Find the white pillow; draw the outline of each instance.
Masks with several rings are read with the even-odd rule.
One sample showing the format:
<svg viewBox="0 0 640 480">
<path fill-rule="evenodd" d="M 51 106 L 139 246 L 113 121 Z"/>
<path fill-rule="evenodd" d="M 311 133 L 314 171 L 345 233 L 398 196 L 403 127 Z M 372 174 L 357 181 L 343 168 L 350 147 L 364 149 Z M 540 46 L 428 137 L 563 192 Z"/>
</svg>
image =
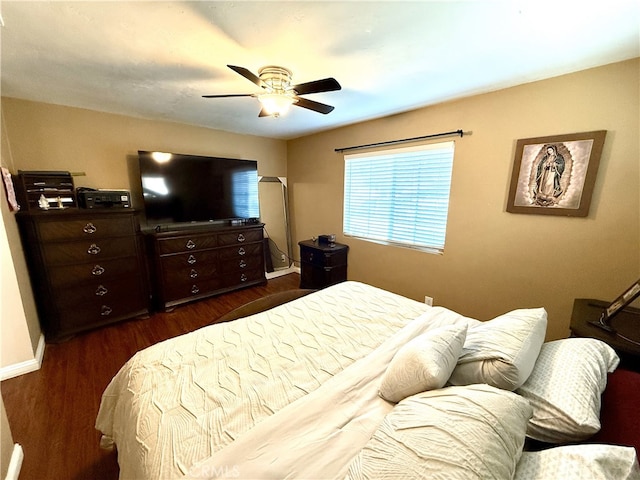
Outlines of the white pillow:
<svg viewBox="0 0 640 480">
<path fill-rule="evenodd" d="M 517 465 L 514 480 L 546 480 L 551 479 L 574 480 L 640 480 L 640 473 L 634 447 L 594 444 L 582 444 L 551 448 L 537 452 L 524 452 Z"/>
<path fill-rule="evenodd" d="M 599 431 L 601 425 L 599 419 L 602 394 L 606 386 L 607 374 L 614 371 L 619 363 L 619 358 L 611 347 L 599 340 L 588 338 L 571 338 L 544 343 L 533 371 L 528 380 L 516 391 L 531 403 L 534 413 L 528 427 L 527 435 L 542 442 L 559 443 L 584 440 Z"/>
<path fill-rule="evenodd" d="M 467 330 L 467 325 L 450 325 L 434 329 L 416 337 L 404 345 L 393 358 L 383 376 L 379 392 L 381 397 L 392 402 L 398 402 L 404 398 L 417 393 L 443 387 L 453 371 L 463 346 Z"/>
<path fill-rule="evenodd" d="M 385 418 L 372 437 L 351 463 L 345 479 L 361 479 L 382 478 L 386 479 L 431 478 L 475 480 L 473 479 L 512 479 L 523 448 L 527 421 L 531 415 L 531 408 L 523 398 L 513 393 L 486 385 L 473 385 L 461 387 L 450 387 L 420 393 L 402 400 Z"/>
<path fill-rule="evenodd" d="M 507 390 L 514 390 L 523 384 L 532 371 L 545 336 L 547 323 L 547 311 L 543 308 L 515 310 L 490 320 L 469 328 L 462 354 L 449 381 L 451 385 L 463 385 L 483 383 Z"/>
</svg>

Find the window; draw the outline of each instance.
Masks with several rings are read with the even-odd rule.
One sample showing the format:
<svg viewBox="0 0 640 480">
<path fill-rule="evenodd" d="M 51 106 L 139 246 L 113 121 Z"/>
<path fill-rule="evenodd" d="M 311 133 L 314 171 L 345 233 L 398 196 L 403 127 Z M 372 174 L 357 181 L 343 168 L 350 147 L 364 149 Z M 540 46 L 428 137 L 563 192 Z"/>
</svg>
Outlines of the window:
<svg viewBox="0 0 640 480">
<path fill-rule="evenodd" d="M 372 241 L 414 248 L 441 254 L 444 248 L 454 148 L 454 141 L 434 144 L 358 154 L 345 154 L 344 234 Z"/>
</svg>

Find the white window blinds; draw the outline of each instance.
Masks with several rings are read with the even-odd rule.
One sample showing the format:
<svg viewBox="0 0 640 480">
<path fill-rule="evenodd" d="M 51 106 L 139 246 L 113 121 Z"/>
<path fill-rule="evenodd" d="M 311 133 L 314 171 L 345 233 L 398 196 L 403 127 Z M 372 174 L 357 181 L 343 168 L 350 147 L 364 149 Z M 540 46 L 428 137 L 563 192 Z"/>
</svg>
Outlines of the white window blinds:
<svg viewBox="0 0 640 480">
<path fill-rule="evenodd" d="M 454 149 L 454 141 L 434 144 L 366 153 L 345 155 L 344 212 L 344 234 L 368 240 L 439 252 L 444 249 Z"/>
</svg>

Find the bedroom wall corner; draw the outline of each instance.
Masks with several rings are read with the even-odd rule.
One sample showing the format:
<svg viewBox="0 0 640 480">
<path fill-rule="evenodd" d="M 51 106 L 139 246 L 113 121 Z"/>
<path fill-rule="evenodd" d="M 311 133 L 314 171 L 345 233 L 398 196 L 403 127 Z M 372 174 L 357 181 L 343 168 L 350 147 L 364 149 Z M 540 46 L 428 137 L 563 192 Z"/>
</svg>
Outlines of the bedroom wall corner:
<svg viewBox="0 0 640 480">
<path fill-rule="evenodd" d="M 0 371 L 3 379 L 30 371 L 37 370 L 40 366 L 44 349 L 44 345 L 22 246 L 14 213 L 10 211 L 3 185 L 0 201 L 0 255 L 2 259 L 2 269 L 0 281 Z M 11 169 L 11 150 L 2 109 L 2 140 L 0 154 L 1 165 Z"/>
</svg>

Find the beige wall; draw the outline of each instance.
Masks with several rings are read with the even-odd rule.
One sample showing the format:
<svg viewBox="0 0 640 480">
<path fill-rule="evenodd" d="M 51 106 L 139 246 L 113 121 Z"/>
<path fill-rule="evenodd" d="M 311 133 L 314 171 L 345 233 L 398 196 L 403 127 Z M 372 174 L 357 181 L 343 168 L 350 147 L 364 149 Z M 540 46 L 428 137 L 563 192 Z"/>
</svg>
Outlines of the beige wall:
<svg viewBox="0 0 640 480">
<path fill-rule="evenodd" d="M 0 225 L 0 259 L 2 267 L 0 273 L 0 367 L 19 364 L 35 360 L 35 354 L 40 334 L 40 330 L 34 303 L 30 288 L 30 284 L 26 271 L 26 266 L 20 249 L 11 249 L 9 245 L 9 238 L 3 222 L 13 222 L 13 217 L 5 218 L 7 210 L 5 199 L 1 202 L 3 221 Z M 18 258 L 14 268 L 13 256 L 14 252 Z M 24 288 L 20 288 L 20 279 L 24 282 Z M 24 274 L 18 275 L 19 268 Z"/>
<path fill-rule="evenodd" d="M 549 314 L 548 339 L 567 337 L 573 298 L 612 299 L 640 276 L 640 197 L 639 107 L 640 59 L 626 62 L 468 98 L 302 138 L 289 142 L 288 169 L 294 243 L 321 233 L 337 233 L 338 241 L 350 245 L 348 279 L 363 281 L 420 300 L 431 295 L 437 303 L 478 319 L 488 319 L 513 308 L 545 306 Z M 362 241 L 342 236 L 343 156 L 335 148 L 412 137 L 460 129 L 473 134 L 455 140 L 456 145 L 445 252 L 440 256 Z M 505 209 L 517 139 L 603 129 L 608 131 L 588 218 L 575 218 L 507 213 Z"/>
<path fill-rule="evenodd" d="M 9 208 L 3 186 L 3 193 L 0 197 L 0 217 L 2 221 L 0 225 L 0 253 L 2 269 L 0 284 L 0 367 L 36 361 L 36 353 L 40 336 L 40 328 L 34 300 L 31 291 L 31 286 L 17 226 L 13 214 Z M 4 112 L 2 112 L 2 147 L 0 151 L 1 165 L 8 167 L 11 162 L 11 153 L 8 147 L 8 140 L 4 126 Z"/>
<path fill-rule="evenodd" d="M 239 135 L 221 131 L 167 122 L 152 121 L 92 111 L 27 101 L 3 97 L 2 101 L 6 129 L 12 156 L 11 170 L 63 170 L 73 172 L 84 172 L 87 176 L 75 176 L 74 181 L 77 186 L 87 186 L 97 188 L 113 188 L 138 189 L 137 178 L 131 170 L 137 160 L 137 150 L 154 150 L 258 160 L 258 174 L 266 176 L 286 176 L 286 142 L 262 137 Z"/>
<path fill-rule="evenodd" d="M 161 150 L 182 153 L 223 156 L 258 160 L 258 175 L 271 176 L 287 176 L 286 141 L 237 134 L 166 122 L 150 121 L 140 119 L 9 98 L 4 97 L 2 101 L 2 164 L 15 173 L 19 170 L 61 170 L 85 173 L 74 178 L 75 185 L 99 188 L 122 188 L 138 191 L 136 166 L 138 150 Z M 14 217 L 9 211 L 3 194 L 2 205 L 2 216 L 11 252 L 2 250 L 4 266 L 5 259 L 13 259 L 17 281 L 12 285 L 13 293 L 19 289 L 25 306 L 23 315 L 3 315 L 0 321 L 2 333 L 2 367 L 23 361 L 23 350 L 30 349 L 32 353 L 36 351 L 40 332 L 22 249 Z M 2 309 L 20 310 L 17 295 L 5 296 L 3 287 Z M 27 331 L 27 339 L 16 340 L 16 334 Z"/>
</svg>

